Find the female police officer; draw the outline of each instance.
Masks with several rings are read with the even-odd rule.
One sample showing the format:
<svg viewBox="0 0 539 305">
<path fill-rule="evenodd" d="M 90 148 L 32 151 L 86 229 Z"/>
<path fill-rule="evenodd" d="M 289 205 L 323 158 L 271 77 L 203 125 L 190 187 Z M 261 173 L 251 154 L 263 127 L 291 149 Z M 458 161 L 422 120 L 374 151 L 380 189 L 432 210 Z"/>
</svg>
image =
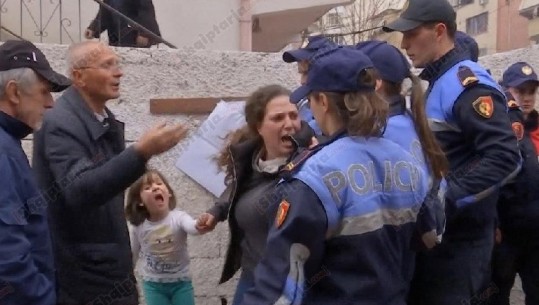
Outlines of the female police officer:
<svg viewBox="0 0 539 305">
<path fill-rule="evenodd" d="M 376 92 L 389 103 L 389 118 L 383 137 L 396 143 L 413 154 L 419 161 L 425 163 L 426 170 L 432 178 L 432 195 L 439 191 L 442 195 L 445 190 L 445 181 L 443 177 L 447 170 L 448 164 L 444 154 L 428 124 L 425 108 L 424 94 L 420 79 L 411 72 L 409 63 L 401 52 L 395 47 L 384 41 L 371 40 L 358 43 L 355 47 L 369 57 L 373 64 L 377 75 Z M 443 232 L 445 219 L 443 203 L 438 200 L 438 196 L 429 196 L 429 202 L 425 202 L 418 220 L 418 233 L 421 238 L 415 241 L 415 246 L 421 248 L 425 247 L 430 248 L 439 242 Z M 406 98 L 401 94 L 404 80 L 410 79 L 412 86 L 412 92 L 410 104 L 412 113 L 406 111 Z"/>
<path fill-rule="evenodd" d="M 409 246 L 419 208 L 428 191 L 428 178 L 422 167 L 410 153 L 390 140 L 381 138 L 387 120 L 388 104 L 380 100 L 374 91 L 375 85 L 372 62 L 361 52 L 350 48 L 337 47 L 318 51 L 311 61 L 306 84 L 294 92 L 309 98 L 314 117 L 329 140 L 303 154 L 286 166 L 287 176 L 275 191 L 280 200 L 268 216 L 271 226 L 264 257 L 255 270 L 255 287 L 246 293 L 242 304 L 365 304 L 404 305 L 407 282 L 403 275 L 403 269 L 410 261 Z"/>
</svg>

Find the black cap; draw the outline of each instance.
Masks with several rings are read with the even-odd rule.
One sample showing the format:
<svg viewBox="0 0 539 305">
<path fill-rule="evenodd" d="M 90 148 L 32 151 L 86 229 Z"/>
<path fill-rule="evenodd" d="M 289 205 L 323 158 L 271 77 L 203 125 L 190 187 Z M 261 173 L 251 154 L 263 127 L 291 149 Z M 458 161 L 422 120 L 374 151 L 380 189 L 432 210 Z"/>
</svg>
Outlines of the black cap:
<svg viewBox="0 0 539 305">
<path fill-rule="evenodd" d="M 408 0 L 404 6 L 403 11 L 397 20 L 383 27 L 383 31 L 390 32 L 396 31 L 403 32 L 408 31 L 416 28 L 425 23 L 432 22 L 442 22 L 453 23 L 456 19 L 456 13 L 450 3 L 446 0 Z"/>
<path fill-rule="evenodd" d="M 315 35 L 317 36 L 312 36 L 308 38 L 308 44 L 303 48 L 298 49 L 284 52 L 282 57 L 284 61 L 288 63 L 297 62 L 304 60 L 308 60 L 320 49 L 326 47 L 335 45 L 336 44 L 329 40 L 324 36 L 322 35 Z"/>
<path fill-rule="evenodd" d="M 51 91 L 55 92 L 59 92 L 64 90 L 71 85 L 71 81 L 65 76 L 54 71 L 51 67 L 44 54 L 35 45 L 28 41 L 10 40 L 0 45 L 0 71 L 6 71 L 19 68 L 30 68 L 46 80 L 51 84 Z"/>
</svg>

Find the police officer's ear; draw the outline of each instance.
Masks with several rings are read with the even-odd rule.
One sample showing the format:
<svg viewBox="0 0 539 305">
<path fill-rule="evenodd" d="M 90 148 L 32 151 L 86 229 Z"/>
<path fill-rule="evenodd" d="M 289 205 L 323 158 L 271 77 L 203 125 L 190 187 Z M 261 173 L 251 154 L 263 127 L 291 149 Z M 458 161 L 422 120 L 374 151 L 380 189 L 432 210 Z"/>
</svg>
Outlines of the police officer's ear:
<svg viewBox="0 0 539 305">
<path fill-rule="evenodd" d="M 320 107 L 324 112 L 328 112 L 330 108 L 330 99 L 328 95 L 325 93 L 322 92 L 318 93 L 312 94 L 311 99 L 311 103 L 317 103 L 317 107 Z"/>
<path fill-rule="evenodd" d="M 448 29 L 447 25 L 441 22 L 438 22 L 434 24 L 434 31 L 436 35 L 436 38 L 440 38 L 445 32 L 448 36 L 448 33 L 447 33 L 449 29 Z"/>
</svg>

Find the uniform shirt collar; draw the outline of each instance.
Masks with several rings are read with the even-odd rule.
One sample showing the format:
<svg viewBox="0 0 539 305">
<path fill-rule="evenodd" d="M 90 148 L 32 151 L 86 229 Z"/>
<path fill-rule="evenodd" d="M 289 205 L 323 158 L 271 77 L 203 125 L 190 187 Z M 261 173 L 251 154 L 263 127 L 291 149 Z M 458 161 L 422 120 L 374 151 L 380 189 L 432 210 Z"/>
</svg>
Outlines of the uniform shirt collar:
<svg viewBox="0 0 539 305">
<path fill-rule="evenodd" d="M 458 50 L 454 48 L 439 59 L 430 64 L 420 73 L 419 77 L 422 79 L 431 83 L 435 82 L 438 78 L 446 72 L 452 67 L 459 62 L 467 59 L 467 54 Z"/>
</svg>

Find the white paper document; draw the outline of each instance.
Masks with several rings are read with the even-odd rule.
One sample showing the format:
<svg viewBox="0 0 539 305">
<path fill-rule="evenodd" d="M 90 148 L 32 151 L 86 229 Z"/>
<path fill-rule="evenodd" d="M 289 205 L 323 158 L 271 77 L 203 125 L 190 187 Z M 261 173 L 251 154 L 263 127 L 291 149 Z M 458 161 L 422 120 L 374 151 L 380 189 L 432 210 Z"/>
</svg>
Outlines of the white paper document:
<svg viewBox="0 0 539 305">
<path fill-rule="evenodd" d="M 244 108 L 245 102 L 241 101 L 235 102 L 228 102 L 220 101 L 213 111 L 195 133 L 188 140 L 188 145 L 181 153 L 176 163 L 176 167 L 197 182 L 214 195 L 218 197 L 224 192 L 225 188 L 224 180 L 225 176 L 225 172 L 219 172 L 215 159 L 224 146 L 226 137 L 229 133 L 242 127 L 246 124 L 244 112 Z"/>
</svg>

